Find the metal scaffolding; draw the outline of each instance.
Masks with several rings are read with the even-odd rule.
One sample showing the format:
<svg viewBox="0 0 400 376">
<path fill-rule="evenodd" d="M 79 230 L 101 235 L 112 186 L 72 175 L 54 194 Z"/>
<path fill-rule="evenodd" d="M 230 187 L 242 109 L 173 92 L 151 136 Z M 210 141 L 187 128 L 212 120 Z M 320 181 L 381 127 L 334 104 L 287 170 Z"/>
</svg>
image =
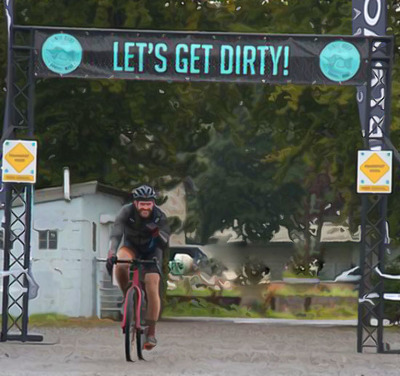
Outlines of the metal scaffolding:
<svg viewBox="0 0 400 376">
<path fill-rule="evenodd" d="M 32 200 L 32 186 L 21 184 L 9 184 L 6 194 L 5 218 L 4 259 L 3 270 L 5 274 L 3 278 L 2 324 L 1 341 L 13 340 L 24 341 L 41 341 L 43 336 L 28 334 L 28 312 L 29 290 L 28 274 L 30 261 L 30 231 Z"/>
<path fill-rule="evenodd" d="M 28 334 L 28 317 L 29 285 L 27 273 L 29 268 L 30 258 L 30 250 L 32 203 L 33 188 L 31 184 L 3 183 L 1 205 L 4 209 L 4 221 L 2 225 L 4 229 L 3 291 L 2 302 L 2 322 L 1 341 L 13 340 L 24 341 L 41 341 L 43 336 Z M 9 29 L 7 79 L 7 92 L 2 139 L 0 143 L 1 149 L 6 139 L 15 139 L 17 135 L 27 138 L 33 138 L 34 122 L 34 97 L 35 83 L 33 70 L 34 66 L 33 31 L 24 29 L 20 30 L 10 22 Z M 13 9 L 6 9 L 13 19 Z"/>
<path fill-rule="evenodd" d="M 16 184 L 6 183 L 4 186 L 5 198 L 0 200 L 4 207 L 5 219 L 3 226 L 5 230 L 3 280 L 3 296 L 1 341 L 13 340 L 28 341 L 40 341 L 42 337 L 28 334 L 28 299 L 29 287 L 27 275 L 30 259 L 30 243 L 32 196 L 33 188 L 30 184 Z M 388 237 L 386 220 L 387 204 L 387 196 L 365 194 L 362 198 L 362 246 L 360 254 L 360 265 L 362 272 L 359 293 L 359 311 L 357 337 L 357 349 L 360 353 L 370 348 L 375 352 L 389 352 L 388 347 L 383 341 L 384 292 L 383 275 L 375 272 L 376 268 L 384 273 L 384 253 Z M 15 26 L 10 22 L 9 27 L 9 38 L 6 107 L 1 145 L 5 139 L 15 139 L 17 135 L 32 138 L 34 129 L 34 91 L 35 87 L 34 68 L 34 43 L 35 27 Z M 393 61 L 393 38 L 373 36 L 369 45 L 369 60 L 371 64 L 365 98 L 367 108 L 363 135 L 366 149 L 393 149 L 389 137 L 390 125 L 391 73 Z M 13 9 L 8 9 L 9 15 L 13 16 Z M 377 325 L 372 324 L 374 318 Z"/>
<path fill-rule="evenodd" d="M 390 346 L 384 342 L 384 277 L 376 272 L 377 267 L 383 274 L 385 267 L 385 252 L 388 242 L 389 234 L 386 220 L 388 195 L 379 195 L 363 194 L 362 199 L 362 221 L 361 225 L 362 241 L 360 256 L 360 263 L 362 278 L 360 282 L 359 293 L 357 343 L 357 352 L 369 351 L 381 353 L 388 352 Z M 364 134 L 365 149 L 378 150 L 392 149 L 392 145 L 389 143 L 391 92 L 391 76 L 393 61 L 393 45 L 377 39 L 370 49 L 370 57 L 372 65 L 368 82 L 366 100 L 367 106 Z M 394 349 L 389 352 L 397 352 Z"/>
</svg>

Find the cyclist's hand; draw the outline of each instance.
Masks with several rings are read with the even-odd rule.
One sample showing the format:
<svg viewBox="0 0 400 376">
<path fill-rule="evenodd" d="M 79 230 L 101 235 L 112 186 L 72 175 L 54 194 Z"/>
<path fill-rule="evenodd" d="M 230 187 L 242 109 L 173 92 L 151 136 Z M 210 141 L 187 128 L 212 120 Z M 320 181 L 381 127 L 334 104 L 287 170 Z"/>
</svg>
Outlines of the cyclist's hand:
<svg viewBox="0 0 400 376">
<path fill-rule="evenodd" d="M 146 228 L 150 231 L 152 238 L 157 238 L 159 235 L 159 228 L 156 224 L 152 223 L 150 223 L 146 225 Z"/>
<path fill-rule="evenodd" d="M 106 264 L 106 268 L 110 276 L 112 276 L 113 265 L 114 265 L 117 259 L 117 258 L 113 251 L 110 250 L 108 253 Z"/>
</svg>

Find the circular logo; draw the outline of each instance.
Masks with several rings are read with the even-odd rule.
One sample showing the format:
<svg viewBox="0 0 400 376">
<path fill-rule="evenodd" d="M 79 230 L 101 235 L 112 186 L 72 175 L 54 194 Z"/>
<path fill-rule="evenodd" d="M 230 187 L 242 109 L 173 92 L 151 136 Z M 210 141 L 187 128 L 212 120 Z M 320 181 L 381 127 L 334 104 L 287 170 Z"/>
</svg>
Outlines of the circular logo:
<svg viewBox="0 0 400 376">
<path fill-rule="evenodd" d="M 61 33 L 50 36 L 45 42 L 42 47 L 42 59 L 49 70 L 58 74 L 67 74 L 75 70 L 80 65 L 82 58 L 82 48 L 80 42 L 73 36 L 68 34 Z"/>
<path fill-rule="evenodd" d="M 332 81 L 341 82 L 351 79 L 358 71 L 361 63 L 360 53 L 354 45 L 348 42 L 342 41 L 335 41 L 330 43 L 324 48 L 320 54 L 320 68 L 324 75 Z"/>
</svg>

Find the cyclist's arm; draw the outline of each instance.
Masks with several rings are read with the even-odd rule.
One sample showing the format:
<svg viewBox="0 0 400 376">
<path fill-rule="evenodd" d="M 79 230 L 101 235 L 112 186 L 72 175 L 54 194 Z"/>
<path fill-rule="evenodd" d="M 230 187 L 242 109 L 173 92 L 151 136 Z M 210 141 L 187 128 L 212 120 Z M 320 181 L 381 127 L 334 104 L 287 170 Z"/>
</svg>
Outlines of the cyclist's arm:
<svg viewBox="0 0 400 376">
<path fill-rule="evenodd" d="M 116 254 L 117 252 L 118 247 L 121 241 L 122 237 L 124 233 L 124 225 L 128 218 L 129 214 L 129 206 L 124 206 L 120 211 L 117 216 L 115 220 L 114 224 L 110 237 L 110 243 L 109 248 L 112 253 Z"/>
<path fill-rule="evenodd" d="M 162 215 L 160 220 L 158 224 L 159 228 L 159 238 L 162 245 L 163 246 L 167 246 L 169 241 L 170 235 L 171 230 L 170 229 L 167 219 L 165 215 Z"/>
</svg>

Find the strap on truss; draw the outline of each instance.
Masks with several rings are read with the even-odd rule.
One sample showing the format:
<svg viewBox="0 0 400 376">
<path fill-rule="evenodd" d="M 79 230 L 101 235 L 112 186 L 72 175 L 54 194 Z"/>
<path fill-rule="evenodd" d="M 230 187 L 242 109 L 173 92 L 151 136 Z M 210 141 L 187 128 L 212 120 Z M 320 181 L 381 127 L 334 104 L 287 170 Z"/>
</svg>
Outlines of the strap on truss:
<svg viewBox="0 0 400 376">
<path fill-rule="evenodd" d="M 34 299 L 36 298 L 38 294 L 39 286 L 36 281 L 35 281 L 31 272 L 30 268 L 26 269 L 18 268 L 14 268 L 14 269 L 7 271 L 0 270 L 0 278 L 3 278 L 7 276 L 11 276 L 11 275 L 16 278 L 20 276 L 21 274 L 25 274 L 27 278 L 29 286 L 28 292 L 29 296 L 29 299 Z"/>
<path fill-rule="evenodd" d="M 400 275 L 396 275 L 386 274 L 382 273 L 378 267 L 375 267 L 375 272 L 379 275 L 384 278 L 391 279 L 400 280 Z"/>
</svg>

